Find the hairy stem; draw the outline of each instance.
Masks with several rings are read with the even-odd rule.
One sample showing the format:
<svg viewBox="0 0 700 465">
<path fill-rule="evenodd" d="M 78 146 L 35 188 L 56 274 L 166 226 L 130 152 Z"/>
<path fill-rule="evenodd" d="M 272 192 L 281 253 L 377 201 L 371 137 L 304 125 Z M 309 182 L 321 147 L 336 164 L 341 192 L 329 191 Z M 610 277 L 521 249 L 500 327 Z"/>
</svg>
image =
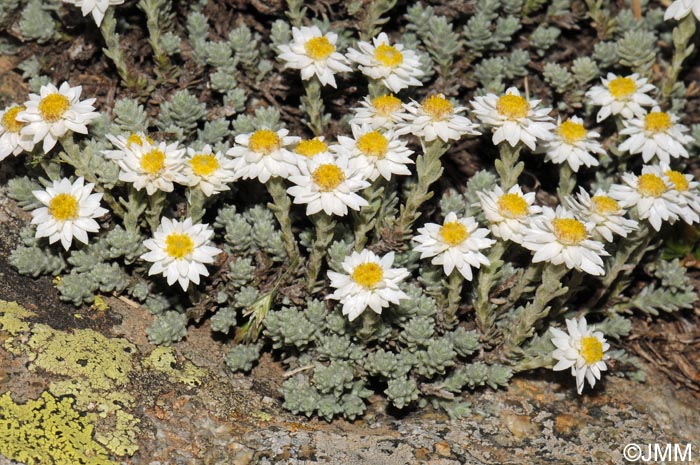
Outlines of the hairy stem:
<svg viewBox="0 0 700 465">
<path fill-rule="evenodd" d="M 696 20 L 693 14 L 690 14 L 679 21 L 678 25 L 674 29 L 672 34 L 674 46 L 674 53 L 670 68 L 667 69 L 666 75 L 662 89 L 663 99 L 668 100 L 675 89 L 679 75 L 682 69 L 683 62 L 694 52 L 694 44 L 691 43 L 696 30 Z"/>
<path fill-rule="evenodd" d="M 508 243 L 502 240 L 498 240 L 490 250 L 488 257 L 490 264 L 481 268 L 478 277 L 474 307 L 477 325 L 484 338 L 487 339 L 492 338 L 496 316 L 494 304 L 490 302 L 490 293 L 498 277 L 498 273 L 504 263 L 502 258 L 508 247 Z"/>
<path fill-rule="evenodd" d="M 320 212 L 311 218 L 315 225 L 315 229 L 316 233 L 309 259 L 307 269 L 307 289 L 309 293 L 313 293 L 317 278 L 323 263 L 323 257 L 327 254 L 328 248 L 333 240 L 336 223 L 330 216 L 323 212 Z"/>
<path fill-rule="evenodd" d="M 280 177 L 271 177 L 266 184 L 267 189 L 273 200 L 268 206 L 273 212 L 280 225 L 282 237 L 288 257 L 292 262 L 297 261 L 300 255 L 297 243 L 294 237 L 290 216 L 291 202 L 287 194 L 284 180 Z"/>
<path fill-rule="evenodd" d="M 461 300 L 461 294 L 464 282 L 464 278 L 458 270 L 453 270 L 453 271 L 448 280 L 448 286 L 447 305 L 443 310 L 443 320 L 445 328 L 449 329 L 455 326 L 457 322 L 457 313 Z"/>
<path fill-rule="evenodd" d="M 368 201 L 369 205 L 362 208 L 359 212 L 353 213 L 355 228 L 354 234 L 355 240 L 355 249 L 359 251 L 363 249 L 369 238 L 370 233 L 374 230 L 378 220 L 377 215 L 382 205 L 383 195 L 385 187 L 384 177 L 379 177 L 367 188 L 363 190 L 362 195 Z"/>
<path fill-rule="evenodd" d="M 495 168 L 500 177 L 502 189 L 506 192 L 517 183 L 518 179 L 524 168 L 524 164 L 522 161 L 518 161 L 522 145 L 519 143 L 513 148 L 507 141 L 504 141 L 499 144 L 500 159 L 495 160 Z"/>
<path fill-rule="evenodd" d="M 321 93 L 321 83 L 315 76 L 311 79 L 303 81 L 306 95 L 301 97 L 302 109 L 306 112 L 308 119 L 305 123 L 317 137 L 322 136 L 325 132 L 325 121 L 324 114 L 325 108 Z"/>
</svg>

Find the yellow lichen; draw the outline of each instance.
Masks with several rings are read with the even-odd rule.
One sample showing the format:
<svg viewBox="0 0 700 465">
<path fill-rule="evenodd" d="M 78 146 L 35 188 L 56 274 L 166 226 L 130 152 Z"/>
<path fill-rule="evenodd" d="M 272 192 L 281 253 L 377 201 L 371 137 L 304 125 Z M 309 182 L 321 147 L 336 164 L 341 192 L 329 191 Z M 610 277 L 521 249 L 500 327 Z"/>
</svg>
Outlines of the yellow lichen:
<svg viewBox="0 0 700 465">
<path fill-rule="evenodd" d="M 173 348 L 169 347 L 157 347 L 151 353 L 143 362 L 144 367 L 149 367 L 166 375 L 171 382 L 179 382 L 191 386 L 196 386 L 201 384 L 201 378 L 207 375 L 207 371 L 197 367 L 190 362 L 178 362 Z"/>
<path fill-rule="evenodd" d="M 58 399 L 48 392 L 43 392 L 38 399 L 22 404 L 16 404 L 8 392 L 0 397 L 0 454 L 10 459 L 29 465 L 40 465 L 50 463 L 56 465 L 105 465 L 117 463 L 109 460 L 107 450 L 92 438 L 94 426 L 90 419 L 73 408 L 73 399 L 66 397 Z"/>
<path fill-rule="evenodd" d="M 29 324 L 23 319 L 34 316 L 35 314 L 25 309 L 16 303 L 3 301 L 0 300 L 0 329 L 11 336 L 15 336 L 21 333 L 26 332 L 29 328 Z M 11 337 L 5 341 L 5 346 L 9 351 L 10 347 Z"/>
</svg>

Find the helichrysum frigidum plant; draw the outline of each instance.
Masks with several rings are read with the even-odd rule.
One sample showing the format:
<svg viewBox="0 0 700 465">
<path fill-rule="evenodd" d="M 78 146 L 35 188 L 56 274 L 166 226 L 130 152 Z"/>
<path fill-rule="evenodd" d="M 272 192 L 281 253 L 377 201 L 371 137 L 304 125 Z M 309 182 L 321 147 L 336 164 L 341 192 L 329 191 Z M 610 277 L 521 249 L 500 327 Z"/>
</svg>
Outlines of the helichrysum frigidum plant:
<svg viewBox="0 0 700 465">
<path fill-rule="evenodd" d="M 73 20 L 93 29 L 120 80 L 115 99 L 91 98 L 76 80 L 48 75 L 40 56 L 20 64 L 33 90 L 0 110 L 0 160 L 18 172 L 8 183 L 9 194 L 33 216 L 10 260 L 23 275 L 60 275 L 60 297 L 77 305 L 94 302 L 100 294 L 124 294 L 156 315 L 147 332 L 151 343 L 172 345 L 186 336 L 189 323 L 207 317 L 212 330 L 228 337 L 227 365 L 233 370 L 250 371 L 263 351 L 271 351 L 289 371 L 281 389 L 284 406 L 295 413 L 354 419 L 364 414 L 367 398 L 377 390 L 399 409 L 431 405 L 455 416 L 470 412 L 460 393 L 482 387 L 501 388 L 517 373 L 544 367 L 572 371 L 578 393 L 595 385 L 615 355 L 632 359 L 613 346 L 630 333 L 632 312 L 654 315 L 692 307 L 697 298 L 681 260 L 661 260 L 660 239 L 683 223 L 694 229 L 700 221 L 700 189 L 689 167 L 697 158 L 699 129 L 686 124 L 684 66 L 691 56 L 700 12 L 695 1 L 675 0 L 665 12 L 650 7 L 640 19 L 614 2 L 577 2 L 577 12 L 586 10 L 591 23 L 580 26 L 594 43 L 589 56 L 562 57 L 559 43 L 571 33 L 566 21 L 553 21 L 575 11 L 572 2 L 480 0 L 469 13 L 415 3 L 369 2 L 365 12 L 355 3 L 321 21 L 299 2 L 277 7 L 256 29 L 244 25 L 222 32 L 201 1 L 181 6 L 187 17 L 177 22 L 168 2 L 66 1 L 63 9 L 80 8 L 81 15 L 58 15 L 34 1 L 21 7 L 17 29 L 25 40 L 48 41 Z M 134 20 L 143 20 L 152 57 L 133 57 L 119 37 Z"/>
</svg>

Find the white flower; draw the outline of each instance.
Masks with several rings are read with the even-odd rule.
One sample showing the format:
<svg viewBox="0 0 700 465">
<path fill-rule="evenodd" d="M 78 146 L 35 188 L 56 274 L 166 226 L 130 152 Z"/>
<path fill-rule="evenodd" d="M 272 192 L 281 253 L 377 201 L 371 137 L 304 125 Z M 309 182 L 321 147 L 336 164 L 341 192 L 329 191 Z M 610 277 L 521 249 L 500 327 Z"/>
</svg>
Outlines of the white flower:
<svg viewBox="0 0 700 465">
<path fill-rule="evenodd" d="M 409 115 L 405 110 L 402 101 L 392 94 L 385 94 L 374 98 L 365 97 L 358 108 L 354 109 L 354 116 L 350 121 L 350 125 L 367 125 L 372 129 L 394 129 L 398 135 L 409 131 L 408 127 L 399 129 L 403 122 L 407 120 Z"/>
<path fill-rule="evenodd" d="M 331 146 L 330 150 L 336 153 L 341 157 L 348 157 L 350 161 L 350 168 L 357 170 L 365 177 L 372 181 L 376 180 L 381 174 L 388 181 L 392 175 L 411 175 L 407 164 L 414 164 L 410 157 L 414 152 L 407 147 L 405 142 L 399 139 L 394 131 L 390 130 L 385 131 L 373 130 L 368 126 L 352 126 L 353 138 L 342 136 L 338 136 L 338 145 Z"/>
<path fill-rule="evenodd" d="M 181 222 L 163 217 L 160 225 L 154 233 L 154 237 L 143 242 L 148 251 L 139 258 L 153 263 L 149 270 L 149 275 L 162 274 L 167 280 L 168 286 L 178 281 L 183 290 L 187 290 L 189 283 L 199 284 L 201 276 L 208 276 L 209 272 L 204 265 L 214 263 L 214 258 L 222 251 L 218 248 L 211 246 L 209 240 L 215 232 L 208 228 L 208 224 L 193 224 L 190 217 Z"/>
<path fill-rule="evenodd" d="M 205 145 L 201 150 L 187 149 L 187 156 L 184 166 L 184 173 L 187 177 L 189 181 L 189 186 L 198 188 L 208 197 L 214 194 L 225 191 L 230 189 L 227 185 L 235 180 L 235 161 L 225 156 L 218 151 L 214 153 L 209 145 Z"/>
<path fill-rule="evenodd" d="M 105 151 L 105 157 L 116 160 L 120 168 L 119 180 L 125 182 L 132 183 L 136 190 L 146 189 L 147 195 L 153 195 L 156 191 L 173 192 L 175 182 L 187 186 L 189 181 L 187 176 L 183 173 L 185 148 L 178 148 L 177 142 L 170 144 L 163 142 L 155 143 L 146 137 L 140 138 L 140 144 L 135 140 L 130 143 L 121 144 L 121 140 L 115 137 L 107 136 L 112 142 L 124 150 Z"/>
<path fill-rule="evenodd" d="M 130 133 L 129 136 L 120 135 L 116 136 L 109 134 L 106 136 L 110 142 L 118 148 L 118 150 L 107 150 L 103 151 L 106 157 L 114 160 L 118 160 L 122 159 L 126 156 L 126 152 L 130 150 L 133 145 L 142 145 L 146 142 L 152 145 L 155 144 L 154 140 L 145 133 L 143 132 Z"/>
<path fill-rule="evenodd" d="M 700 20 L 700 2 L 697 0 L 675 0 L 667 9 L 664 16 L 664 20 L 674 19 L 679 20 L 685 17 L 692 11 L 699 22 Z"/>
<path fill-rule="evenodd" d="M 429 142 L 439 138 L 444 142 L 451 140 L 458 140 L 464 135 L 479 135 L 478 126 L 459 113 L 463 112 L 467 109 L 461 106 L 455 107 L 441 94 L 436 94 L 428 97 L 421 103 L 413 101 L 404 107 L 412 115 L 406 125 L 409 133 L 413 134 Z"/>
<path fill-rule="evenodd" d="M 456 268 L 465 279 L 471 281 L 473 277 L 472 267 L 479 269 L 481 265 L 491 265 L 486 256 L 479 251 L 490 247 L 497 241 L 485 237 L 489 234 L 488 229 L 480 228 L 472 217 L 458 218 L 454 212 L 450 212 L 446 217 L 442 225 L 430 223 L 418 229 L 419 235 L 412 239 L 420 244 L 415 246 L 414 250 L 421 253 L 421 258 L 434 257 L 431 263 L 437 265 L 443 265 L 445 273 L 449 276 Z"/>
<path fill-rule="evenodd" d="M 47 187 L 45 191 L 39 190 L 31 192 L 45 206 L 32 211 L 32 219 L 31 223 L 37 225 L 36 238 L 48 237 L 51 244 L 60 240 L 65 250 L 69 249 L 74 237 L 84 244 L 88 243 L 88 232 L 99 232 L 99 226 L 95 219 L 104 215 L 109 211 L 99 206 L 103 193 L 91 193 L 95 184 L 89 183 L 85 185 L 83 177 L 78 177 L 73 184 L 66 178 L 53 182 L 53 187 Z"/>
<path fill-rule="evenodd" d="M 691 224 L 700 222 L 700 193 L 698 189 L 699 183 L 693 179 L 693 176 L 689 174 L 684 174 L 678 171 L 672 170 L 666 165 L 662 163 L 659 168 L 671 183 L 678 194 L 678 203 L 680 208 L 679 215 L 686 223 Z"/>
<path fill-rule="evenodd" d="M 238 135 L 235 139 L 236 145 L 227 151 L 227 155 L 234 157 L 236 161 L 235 170 L 238 178 L 247 179 L 257 178 L 261 183 L 265 183 L 272 177 L 278 176 L 284 178 L 298 174 L 298 156 L 287 148 L 299 142 L 301 138 L 287 135 L 289 131 L 285 129 L 275 131 L 268 129 L 259 129 L 251 133 Z"/>
<path fill-rule="evenodd" d="M 349 320 L 353 321 L 368 307 L 378 314 L 382 313 L 382 308 L 388 307 L 390 303 L 397 304 L 403 299 L 407 299 L 408 295 L 398 288 L 398 284 L 410 274 L 405 268 L 391 268 L 394 260 L 394 253 L 390 252 L 381 258 L 369 250 L 363 250 L 359 252 L 354 251 L 343 260 L 342 267 L 347 274 L 328 271 L 331 286 L 337 289 L 326 298 L 338 300 L 343 304 L 342 315 L 348 315 Z"/>
<path fill-rule="evenodd" d="M 618 146 L 620 151 L 628 151 L 632 154 L 641 153 L 645 163 L 651 160 L 655 155 L 663 163 L 670 163 L 670 158 L 688 158 L 689 154 L 683 146 L 694 140 L 691 136 L 687 135 L 688 128 L 678 122 L 678 117 L 672 114 L 661 111 L 657 105 L 651 112 L 641 117 L 624 121 L 625 128 L 619 131 L 620 134 L 630 136 Z"/>
<path fill-rule="evenodd" d="M 379 81 L 387 88 L 393 92 L 397 92 L 409 86 L 422 86 L 421 81 L 417 79 L 425 74 L 421 68 L 421 64 L 416 53 L 411 50 L 404 50 L 403 45 L 398 43 L 392 46 L 386 33 L 381 33 L 372 40 L 372 44 L 362 41 L 356 42 L 359 50 L 348 48 L 347 56 L 350 60 L 359 64 L 359 68 L 366 76 Z"/>
<path fill-rule="evenodd" d="M 300 141 L 294 149 L 294 153 L 301 156 L 296 159 L 298 165 L 306 164 L 315 157 L 322 154 L 329 153 L 329 148 L 325 141 L 325 137 L 322 136 Z"/>
<path fill-rule="evenodd" d="M 636 73 L 626 77 L 618 76 L 609 72 L 606 78 L 602 78 L 603 86 L 595 86 L 587 91 L 586 96 L 592 104 L 601 107 L 597 114 L 597 122 L 600 122 L 612 115 L 620 115 L 625 119 L 630 119 L 634 116 L 641 118 L 647 112 L 641 107 L 650 107 L 658 103 L 646 94 L 656 88 L 652 84 L 648 84 L 646 78 L 640 78 Z"/>
<path fill-rule="evenodd" d="M 546 261 L 556 265 L 565 264 L 567 268 L 586 272 L 593 275 L 600 276 L 605 274 L 602 257 L 610 255 L 605 251 L 603 243 L 591 239 L 592 224 L 575 219 L 571 213 L 560 205 L 556 211 L 549 207 L 544 207 L 541 215 L 532 219 L 529 227 L 523 235 L 522 246 L 536 253 L 531 260 L 535 263 Z"/>
<path fill-rule="evenodd" d="M 506 194 L 498 185 L 491 191 L 477 192 L 481 206 L 488 221 L 493 235 L 504 240 L 510 240 L 517 243 L 522 242 L 522 235 L 530 220 L 531 215 L 541 213 L 541 207 L 534 205 L 535 197 L 535 192 L 524 194 L 519 185 L 514 185 Z"/>
<path fill-rule="evenodd" d="M 578 321 L 571 319 L 566 320 L 568 334 L 558 328 L 550 328 L 552 335 L 552 342 L 556 348 L 551 355 L 557 362 L 553 368 L 554 372 L 571 368 L 571 374 L 576 377 L 578 395 L 582 393 L 585 381 L 588 380 L 590 386 L 594 387 L 596 380 L 600 379 L 602 371 L 607 371 L 606 361 L 610 357 L 605 353 L 610 347 L 606 341 L 602 332 L 588 328 L 585 317 L 581 317 Z"/>
<path fill-rule="evenodd" d="M 604 154 L 605 152 L 600 143 L 594 139 L 600 137 L 600 133 L 593 131 L 588 131 L 583 125 L 583 119 L 573 116 L 562 123 L 559 119 L 557 130 L 553 134 L 550 140 L 546 141 L 540 151 L 545 152 L 545 160 L 558 164 L 567 163 L 575 173 L 581 165 L 589 166 L 598 166 L 600 162 L 591 154 Z"/>
<path fill-rule="evenodd" d="M 119 5 L 124 3 L 124 0 L 63 0 L 63 2 L 73 4 L 80 8 L 84 17 L 91 13 L 97 25 L 99 27 L 109 6 Z"/>
<path fill-rule="evenodd" d="M 335 88 L 336 84 L 334 74 L 340 72 L 348 72 L 352 71 L 345 56 L 336 51 L 337 34 L 330 32 L 324 35 L 317 26 L 310 27 L 292 28 L 293 39 L 291 43 L 279 46 L 280 53 L 279 58 L 285 61 L 285 67 L 301 70 L 301 76 L 303 80 L 309 80 L 315 73 L 322 85 L 330 85 Z"/>
<path fill-rule="evenodd" d="M 640 177 L 628 172 L 622 175 L 623 184 L 613 184 L 609 191 L 609 196 L 618 201 L 623 208 L 636 207 L 639 219 L 647 219 L 655 230 L 659 231 L 663 221 L 675 222 L 678 218 L 681 211 L 680 196 L 669 179 L 656 167 L 644 166 Z"/>
<path fill-rule="evenodd" d="M 337 159 L 329 153 L 322 153 L 314 157 L 307 163 L 298 165 L 302 174 L 289 176 L 289 180 L 296 185 L 287 189 L 288 193 L 293 196 L 295 204 L 307 204 L 306 215 L 312 215 L 322 210 L 329 215 L 345 216 L 348 212 L 348 207 L 354 210 L 358 210 L 363 206 L 367 206 L 369 202 L 360 196 L 356 192 L 371 185 L 358 173 L 349 168 L 347 159 L 341 158 Z"/>
<path fill-rule="evenodd" d="M 15 119 L 19 113 L 25 110 L 24 105 L 13 105 L 0 112 L 0 161 L 4 159 L 11 154 L 18 155 L 24 151 L 30 151 L 34 148 L 34 143 L 31 136 L 21 133 L 21 130 L 25 127 L 27 123 Z"/>
<path fill-rule="evenodd" d="M 528 100 L 521 96 L 516 88 L 510 87 L 501 98 L 491 93 L 484 96 L 477 96 L 471 103 L 474 108 L 474 114 L 485 124 L 495 129 L 492 140 L 496 146 L 504 140 L 514 147 L 521 141 L 532 150 L 536 149 L 536 140 L 546 140 L 550 138 L 550 132 L 554 127 L 552 119 L 549 115 L 551 108 L 537 108 L 541 100 Z"/>
<path fill-rule="evenodd" d="M 93 111 L 95 99 L 79 100 L 82 90 L 81 86 L 72 87 L 65 81 L 58 89 L 52 84 L 41 86 L 39 94 L 29 94 L 29 101 L 25 102 L 26 109 L 17 115 L 16 120 L 28 123 L 21 131 L 22 135 L 27 135 L 33 137 L 33 144 L 43 140 L 43 149 L 46 154 L 54 147 L 58 139 L 66 134 L 69 130 L 83 134 L 87 134 L 87 124 L 99 117 L 99 113 Z"/>
<path fill-rule="evenodd" d="M 638 228 L 638 222 L 625 218 L 625 210 L 620 207 L 619 203 L 599 188 L 592 197 L 581 187 L 576 199 L 569 197 L 565 199 L 568 207 L 579 217 L 585 222 L 593 224 L 593 234 L 601 237 L 608 242 L 613 242 L 613 233 L 625 238 L 629 232 Z"/>
</svg>

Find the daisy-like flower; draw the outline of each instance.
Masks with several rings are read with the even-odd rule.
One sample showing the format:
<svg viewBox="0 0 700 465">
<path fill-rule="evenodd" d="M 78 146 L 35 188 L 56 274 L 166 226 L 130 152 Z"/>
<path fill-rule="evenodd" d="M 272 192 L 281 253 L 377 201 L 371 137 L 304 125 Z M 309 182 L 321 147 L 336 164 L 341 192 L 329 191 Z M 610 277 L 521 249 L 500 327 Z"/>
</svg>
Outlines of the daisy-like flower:
<svg viewBox="0 0 700 465">
<path fill-rule="evenodd" d="M 300 69 L 302 80 L 309 80 L 315 73 L 322 85 L 330 85 L 336 89 L 335 73 L 352 71 L 345 56 L 336 51 L 337 34 L 332 32 L 323 35 L 317 26 L 310 27 L 292 28 L 293 39 L 291 43 L 279 46 L 280 53 L 279 58 L 284 61 L 287 68 Z"/>
<path fill-rule="evenodd" d="M 679 195 L 670 180 L 661 171 L 659 167 L 644 166 L 640 177 L 630 173 L 623 173 L 622 178 L 623 184 L 613 184 L 609 191 L 609 196 L 618 201 L 621 207 L 625 208 L 636 207 L 639 219 L 646 219 L 657 232 L 664 221 L 672 223 L 677 220 L 682 209 Z"/>
<path fill-rule="evenodd" d="M 409 132 L 429 142 L 439 138 L 444 142 L 451 140 L 458 140 L 465 135 L 479 135 L 478 126 L 459 113 L 463 112 L 467 109 L 461 106 L 455 107 L 441 94 L 435 94 L 428 97 L 421 103 L 413 101 L 405 106 L 406 110 L 411 114 L 410 122 L 406 124 Z"/>
<path fill-rule="evenodd" d="M 43 140 L 43 149 L 46 154 L 54 147 L 60 137 L 64 136 L 69 130 L 83 134 L 87 134 L 87 125 L 99 116 L 99 112 L 94 112 L 94 98 L 79 101 L 82 90 L 81 86 L 72 87 L 65 81 L 58 89 L 52 84 L 41 86 L 39 94 L 29 94 L 29 100 L 25 104 L 25 109 L 16 116 L 16 121 L 29 123 L 21 129 L 21 134 L 33 137 L 33 144 Z"/>
<path fill-rule="evenodd" d="M 679 20 L 683 18 L 692 12 L 699 22 L 700 20 L 700 3 L 696 0 L 675 0 L 667 9 L 664 16 L 664 20 L 674 19 Z"/>
<path fill-rule="evenodd" d="M 574 116 L 562 122 L 559 120 L 558 125 L 550 140 L 546 141 L 543 145 L 542 149 L 538 150 L 545 153 L 545 160 L 558 164 L 568 163 L 573 171 L 577 172 L 581 165 L 589 166 L 598 166 L 599 162 L 592 154 L 604 154 L 605 152 L 600 143 L 596 139 L 601 135 L 597 132 L 593 131 L 589 131 L 584 127 L 582 119 Z"/>
<path fill-rule="evenodd" d="M 88 244 L 88 232 L 99 232 L 99 225 L 95 219 L 105 215 L 108 211 L 100 206 L 103 193 L 91 193 L 95 184 L 89 183 L 85 185 L 83 177 L 79 177 L 72 183 L 66 178 L 53 182 L 53 186 L 31 192 L 45 206 L 32 211 L 32 219 L 31 223 L 37 225 L 36 238 L 48 237 L 51 244 L 60 240 L 65 250 L 69 249 L 74 238 L 83 243 Z"/>
<path fill-rule="evenodd" d="M 13 105 L 0 112 L 0 161 L 4 159 L 11 154 L 18 155 L 24 151 L 32 151 L 34 144 L 32 137 L 20 132 L 25 127 L 27 123 L 16 119 L 17 115 L 26 108 L 22 105 Z"/>
<path fill-rule="evenodd" d="M 535 253 L 532 260 L 535 263 L 546 261 L 556 265 L 565 264 L 567 268 L 586 272 L 593 275 L 600 276 L 605 274 L 602 257 L 610 255 L 605 251 L 603 242 L 591 239 L 592 224 L 583 222 L 575 218 L 571 213 L 560 205 L 556 211 L 549 207 L 544 207 L 541 215 L 532 219 L 529 227 L 523 235 L 522 245 Z"/>
<path fill-rule="evenodd" d="M 322 136 L 300 141 L 294 149 L 294 153 L 301 156 L 297 157 L 297 161 L 302 164 L 305 164 L 318 155 L 326 153 L 329 153 L 329 146 L 325 143 L 325 137 Z"/>
<path fill-rule="evenodd" d="M 192 281 L 197 286 L 200 282 L 200 276 L 208 276 L 209 272 L 204 265 L 214 263 L 215 258 L 222 250 L 210 245 L 210 239 L 214 232 L 207 224 L 193 224 L 190 217 L 181 222 L 163 217 L 160 225 L 154 233 L 154 237 L 144 241 L 144 245 L 149 251 L 142 255 L 141 259 L 153 263 L 149 270 L 149 275 L 162 274 L 167 280 L 168 285 L 172 285 L 177 281 L 185 292 Z"/>
<path fill-rule="evenodd" d="M 289 147 L 299 143 L 300 137 L 288 136 L 289 131 L 285 129 L 274 130 L 263 128 L 250 133 L 238 135 L 235 139 L 236 145 L 225 153 L 235 158 L 236 162 L 235 170 L 238 178 L 247 179 L 257 178 L 261 183 L 265 183 L 272 177 L 278 176 L 284 178 L 298 174 L 298 155 L 290 151 Z"/>
<path fill-rule="evenodd" d="M 152 145 L 155 144 L 154 140 L 144 132 L 136 132 L 128 135 L 129 136 L 121 135 L 114 136 L 116 135 L 109 134 L 106 136 L 111 143 L 119 149 L 117 150 L 107 150 L 103 152 L 108 159 L 118 160 L 124 158 L 126 155 L 126 151 L 130 150 L 133 145 L 141 146 L 146 142 Z"/>
<path fill-rule="evenodd" d="M 456 268 L 465 279 L 471 281 L 473 277 L 472 267 L 479 269 L 481 265 L 490 266 L 489 259 L 479 251 L 490 247 L 497 241 L 487 238 L 489 231 L 484 228 L 479 228 L 473 217 L 458 218 L 455 212 L 450 212 L 446 217 L 442 225 L 430 223 L 418 229 L 419 235 L 412 239 L 420 244 L 415 246 L 414 250 L 421 253 L 421 258 L 434 257 L 430 263 L 443 266 L 445 273 L 449 276 Z"/>
<path fill-rule="evenodd" d="M 109 6 L 119 5 L 124 3 L 124 0 L 63 0 L 63 2 L 73 4 L 81 9 L 83 16 L 86 16 L 91 13 L 97 25 L 99 27 Z"/>
<path fill-rule="evenodd" d="M 348 48 L 347 56 L 350 60 L 359 64 L 359 68 L 364 74 L 372 79 L 380 80 L 382 84 L 392 92 L 397 92 L 410 86 L 422 86 L 420 79 L 425 73 L 421 68 L 421 64 L 416 53 L 411 50 L 404 50 L 403 45 L 399 43 L 391 45 L 387 34 L 382 32 L 376 37 L 372 39 L 372 44 L 362 41 L 357 42 L 358 49 Z"/>
<path fill-rule="evenodd" d="M 360 104 L 361 106 L 354 110 L 354 116 L 350 121 L 350 125 L 366 125 L 373 129 L 395 130 L 398 135 L 410 131 L 406 127 L 400 128 L 409 117 L 409 115 L 404 108 L 403 102 L 392 94 L 385 94 L 374 98 L 366 96 Z"/>
<path fill-rule="evenodd" d="M 683 145 L 691 143 L 693 138 L 687 134 L 688 129 L 685 125 L 678 123 L 678 117 L 667 112 L 662 112 L 657 105 L 647 114 L 640 118 L 635 118 L 624 121 L 625 128 L 620 130 L 620 134 L 630 136 L 619 145 L 619 150 L 635 154 L 641 153 L 645 164 L 655 156 L 663 163 L 670 163 L 670 158 L 688 158 L 689 154 Z"/>
<path fill-rule="evenodd" d="M 348 207 L 354 210 L 358 210 L 363 206 L 367 206 L 369 202 L 360 196 L 356 192 L 371 185 L 358 173 L 349 169 L 347 159 L 341 158 L 336 159 L 331 153 L 323 153 L 316 156 L 307 163 L 299 165 L 301 174 L 289 176 L 289 180 L 296 185 L 287 189 L 288 193 L 293 196 L 295 204 L 307 204 L 306 215 L 312 215 L 322 210 L 329 215 L 345 216 L 348 212 Z"/>
<path fill-rule="evenodd" d="M 553 120 L 549 115 L 551 108 L 538 108 L 540 100 L 528 100 L 521 96 L 516 88 L 510 87 L 503 96 L 499 97 L 494 94 L 488 94 L 484 96 L 478 96 L 471 102 L 477 117 L 486 125 L 492 127 L 494 131 L 492 140 L 495 146 L 506 140 L 513 148 L 521 141 L 534 152 L 537 140 L 546 140 L 550 138 L 550 132 L 554 127 Z"/>
<path fill-rule="evenodd" d="M 524 232 L 532 215 L 541 213 L 541 207 L 534 205 L 535 197 L 535 192 L 523 194 L 520 185 L 514 185 L 505 194 L 499 185 L 491 191 L 477 192 L 481 206 L 488 221 L 493 235 L 504 240 L 510 240 L 516 243 L 521 243 Z"/>
<path fill-rule="evenodd" d="M 602 78 L 602 86 L 594 86 L 586 92 L 586 97 L 590 99 L 592 104 L 601 107 L 597 114 L 597 122 L 601 122 L 611 115 L 620 115 L 625 119 L 630 119 L 635 116 L 641 119 L 646 112 L 643 107 L 650 107 L 656 105 L 656 101 L 646 94 L 656 88 L 645 78 L 641 78 L 635 73 L 627 77 L 617 76 L 612 73 L 608 73 L 607 78 Z"/>
<path fill-rule="evenodd" d="M 606 341 L 602 332 L 588 328 L 585 318 L 581 317 L 578 321 L 574 319 L 566 319 L 568 334 L 558 328 L 550 328 L 552 335 L 552 342 L 556 348 L 552 353 L 552 357 L 558 361 L 552 370 L 561 371 L 571 368 L 571 375 L 576 377 L 577 391 L 581 395 L 586 379 L 592 388 L 601 377 L 601 372 L 608 370 L 605 361 L 610 357 L 605 353 L 610 347 Z"/>
<path fill-rule="evenodd" d="M 395 132 L 391 130 L 384 131 L 372 130 L 370 126 L 352 126 L 353 138 L 345 136 L 339 136 L 337 145 L 331 146 L 330 150 L 336 152 L 339 157 L 347 157 L 350 161 L 350 168 L 357 170 L 366 178 L 373 182 L 381 175 L 388 181 L 392 175 L 411 175 L 407 164 L 414 164 L 410 157 L 413 153 L 406 145 L 406 143 L 397 137 Z"/>
<path fill-rule="evenodd" d="M 633 220 L 625 218 L 625 211 L 616 200 L 609 196 L 599 188 L 592 197 L 581 187 L 576 199 L 568 196 L 565 200 L 569 208 L 581 219 L 585 222 L 593 224 L 593 236 L 601 237 L 608 242 L 613 242 L 613 233 L 622 237 L 626 237 L 628 233 L 638 228 L 638 223 Z"/>
<path fill-rule="evenodd" d="M 187 149 L 187 156 L 184 166 L 184 174 L 188 178 L 190 187 L 195 187 L 199 189 L 208 197 L 214 194 L 225 191 L 230 189 L 227 184 L 235 181 L 234 160 L 224 156 L 218 151 L 214 153 L 209 145 L 205 145 L 201 150 Z"/>
<path fill-rule="evenodd" d="M 700 192 L 698 189 L 699 183 L 695 181 L 692 175 L 683 173 L 670 169 L 668 165 L 661 163 L 659 169 L 665 175 L 672 184 L 676 192 L 678 192 L 678 201 L 680 209 L 679 215 L 686 223 L 691 224 L 700 222 Z"/>
<path fill-rule="evenodd" d="M 398 288 L 398 284 L 410 274 L 406 268 L 391 268 L 394 260 L 394 253 L 390 252 L 381 258 L 369 250 L 364 250 L 360 252 L 355 251 L 344 259 L 342 266 L 346 274 L 328 271 L 331 284 L 336 290 L 326 298 L 339 300 L 343 307 L 342 314 L 348 316 L 349 320 L 353 321 L 368 307 L 378 314 L 390 304 L 397 304 L 403 299 L 407 299 L 408 295 Z"/>
<path fill-rule="evenodd" d="M 183 173 L 185 148 L 178 148 L 177 142 L 170 144 L 165 142 L 153 143 L 149 142 L 147 138 L 141 138 L 141 143 L 133 142 L 124 146 L 124 150 L 106 151 L 104 156 L 116 160 L 120 168 L 119 180 L 133 184 L 134 188 L 138 190 L 145 188 L 148 195 L 153 195 L 156 191 L 173 192 L 175 183 L 188 185 L 189 181 L 187 176 Z"/>
</svg>

